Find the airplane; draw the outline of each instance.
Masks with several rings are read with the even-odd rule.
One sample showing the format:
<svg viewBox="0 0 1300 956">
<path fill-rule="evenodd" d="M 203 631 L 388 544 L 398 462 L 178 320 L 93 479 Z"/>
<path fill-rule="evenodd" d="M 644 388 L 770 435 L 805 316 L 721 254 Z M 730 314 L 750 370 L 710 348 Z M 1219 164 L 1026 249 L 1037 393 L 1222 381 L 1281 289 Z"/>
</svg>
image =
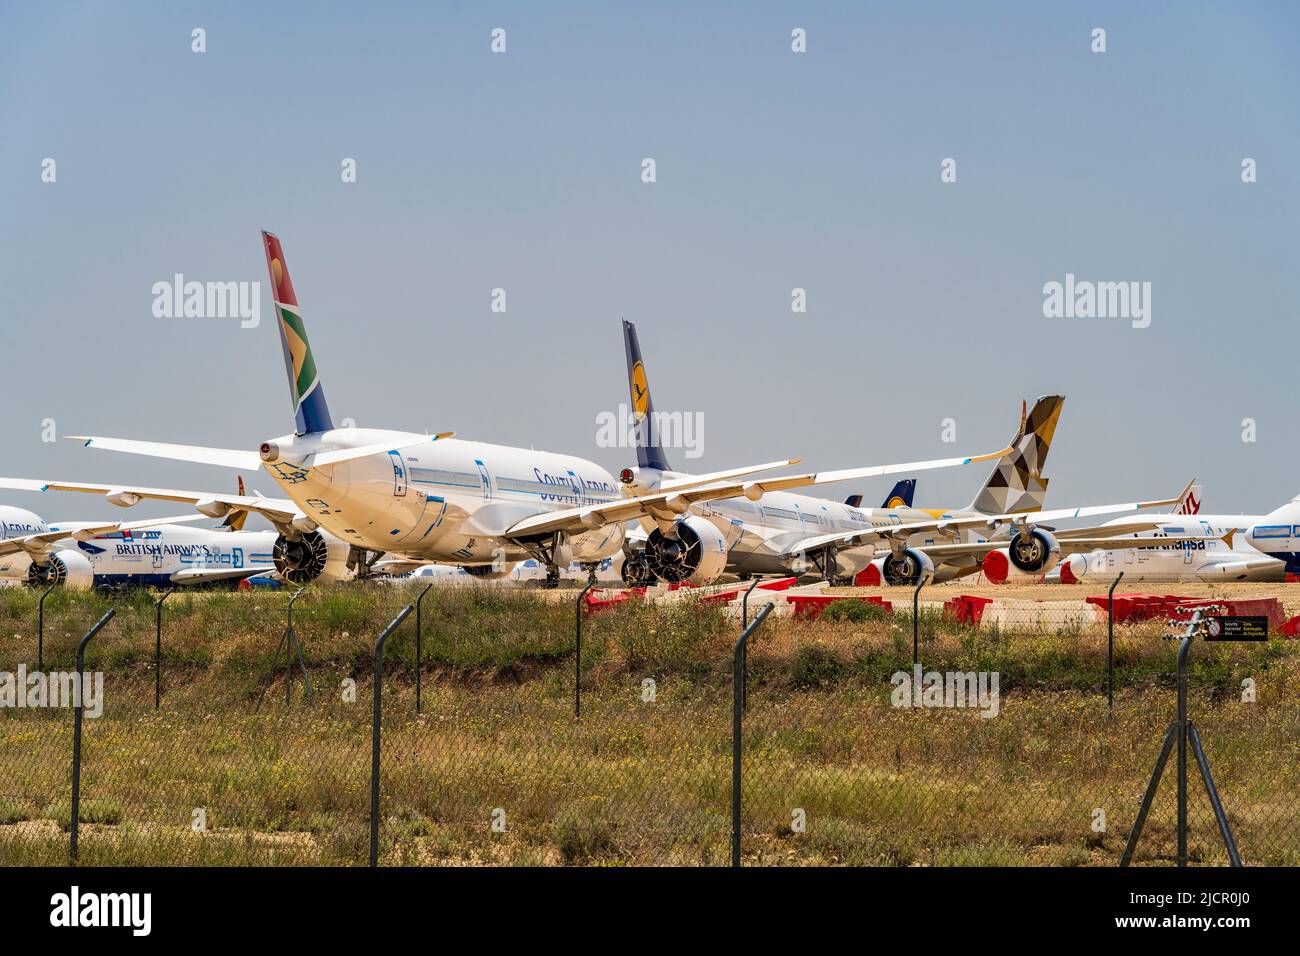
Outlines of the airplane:
<svg viewBox="0 0 1300 956">
<path fill-rule="evenodd" d="M 97 554 L 104 550 L 93 542 L 111 539 L 142 542 L 156 540 L 154 536 L 163 534 L 165 525 L 198 520 L 196 515 L 121 523 L 66 522 L 48 523 L 34 512 L 10 506 L 0 506 L 0 583 L 7 585 L 24 584 L 36 587 L 59 586 L 80 590 L 117 583 Z M 174 534 L 191 529 L 167 529 Z"/>
<path fill-rule="evenodd" d="M 591 570 L 622 549 L 628 520 L 647 519 L 655 525 L 659 552 L 689 562 L 705 576 L 717 577 L 725 562 L 728 541 L 712 527 L 697 534 L 687 514 L 691 507 L 739 495 L 754 501 L 772 491 L 995 460 L 1009 452 L 766 478 L 751 476 L 800 463 L 794 458 L 661 482 L 655 493 L 627 497 L 618 480 L 599 465 L 575 456 L 456 439 L 451 431 L 431 435 L 384 429 L 335 428 L 279 238 L 262 232 L 296 428 L 292 433 L 262 442 L 256 451 L 75 435 L 89 447 L 250 471 L 265 470 L 289 497 L 280 499 L 148 488 L 80 484 L 77 490 L 93 490 L 124 507 L 145 499 L 183 501 L 216 518 L 241 510 L 262 514 L 277 528 L 276 565 L 293 566 L 328 546 L 321 534 L 330 533 L 349 547 L 346 565 L 364 577 L 385 554 L 418 563 L 452 563 L 486 575 L 530 558 L 546 566 L 550 583 L 558 581 L 560 570 L 576 560 Z"/>
<path fill-rule="evenodd" d="M 1060 565 L 1052 579 L 1064 584 L 1112 581 L 1122 570 L 1125 582 L 1218 581 L 1282 582 L 1288 579 L 1290 566 L 1284 549 L 1269 550 L 1270 543 L 1285 539 L 1274 531 L 1292 530 L 1293 519 L 1280 520 L 1296 502 L 1266 515 L 1204 515 L 1190 509 L 1169 518 L 1153 531 L 1141 533 L 1140 537 L 1169 542 L 1141 548 L 1104 549 L 1075 555 Z M 1190 532 L 1202 534 L 1199 539 L 1170 540 Z M 1199 502 L 1199 485 L 1191 500 Z"/>
<path fill-rule="evenodd" d="M 656 578 L 671 583 L 703 584 L 717 577 L 719 564 L 736 575 L 817 573 L 833 583 L 844 577 L 854 578 L 874 564 L 885 584 L 895 586 L 941 580 L 978 570 L 985 556 L 995 551 L 1021 572 L 1036 575 L 1051 570 L 1065 554 L 1106 546 L 1118 532 L 1093 528 L 1058 531 L 1041 523 L 1129 512 L 1184 502 L 1190 485 L 1177 498 L 1045 511 L 1041 510 L 1048 481 L 1040 474 L 1063 406 L 1064 396 L 1043 396 L 1022 418 L 1009 455 L 1000 456 L 986 482 L 968 508 L 944 511 L 897 507 L 862 509 L 854 506 L 852 497 L 844 503 L 776 490 L 763 494 L 699 503 L 681 521 L 683 538 L 710 542 L 710 547 L 681 549 L 667 545 L 660 530 L 643 521 L 646 539 L 641 552 L 629 554 L 624 564 L 624 581 L 630 585 L 644 584 Z M 622 321 L 630 396 L 635 425 L 637 466 L 621 471 L 625 493 L 634 496 L 660 494 L 665 485 L 693 479 L 691 475 L 671 470 L 661 438 L 635 324 Z M 1151 520 L 1123 525 L 1123 533 L 1156 528 L 1159 523 Z M 719 550 L 725 559 L 709 564 L 703 559 Z M 876 559 L 877 549 L 888 553 Z"/>
<path fill-rule="evenodd" d="M 348 545 L 325 534 L 321 549 L 291 568 L 277 551 L 278 532 L 243 530 L 249 511 L 230 511 L 218 528 L 119 528 L 113 524 L 96 533 L 84 533 L 76 543 L 71 565 L 83 570 L 79 559 L 88 560 L 95 587 L 159 587 L 212 584 L 256 576 L 269 576 L 300 585 L 319 579 L 329 582 L 344 580 L 352 576 L 346 565 Z M 133 493 L 100 485 L 35 481 L 30 479 L 0 478 L 0 488 L 36 492 L 59 491 L 85 492 L 118 496 L 134 503 Z M 201 512 L 183 520 L 196 522 L 205 515 Z M 158 493 L 159 500 L 178 500 Z M 141 489 L 160 493 L 163 489 Z M 12 575 L 21 571 L 15 564 Z M 243 480 L 238 481 L 242 497 Z"/>
</svg>

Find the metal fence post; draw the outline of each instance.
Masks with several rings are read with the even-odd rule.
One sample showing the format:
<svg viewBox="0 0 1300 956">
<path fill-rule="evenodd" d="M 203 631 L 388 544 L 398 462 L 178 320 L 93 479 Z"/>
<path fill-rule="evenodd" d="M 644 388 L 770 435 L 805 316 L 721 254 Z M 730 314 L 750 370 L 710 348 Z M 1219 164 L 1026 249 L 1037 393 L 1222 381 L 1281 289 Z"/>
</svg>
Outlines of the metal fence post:
<svg viewBox="0 0 1300 956">
<path fill-rule="evenodd" d="M 575 717 L 581 717 L 581 645 L 583 610 L 583 601 L 595 585 L 595 581 L 589 581 L 580 592 L 575 607 L 575 702 L 574 711 Z"/>
<path fill-rule="evenodd" d="M 913 594 L 913 661 L 914 665 L 919 663 L 919 595 L 926 582 L 923 577 L 917 584 Z"/>
<path fill-rule="evenodd" d="M 57 584 L 51 584 L 42 594 L 38 602 L 38 670 L 43 671 L 43 643 L 44 621 L 44 604 L 46 599 L 49 595 L 57 586 Z"/>
<path fill-rule="evenodd" d="M 1193 640 L 1205 624 L 1204 609 L 1196 609 L 1183 634 L 1177 657 L 1177 715 L 1164 736 L 1162 746 L 1120 861 L 1120 867 L 1127 867 L 1131 862 L 1171 751 L 1177 742 L 1177 866 L 1185 867 L 1188 861 L 1187 838 L 1187 751 L 1189 743 L 1194 752 L 1205 788 L 1213 809 L 1220 834 L 1228 854 L 1231 866 L 1239 867 L 1243 864 L 1198 734 L 1187 714 L 1187 660 Z"/>
<path fill-rule="evenodd" d="M 155 608 L 156 612 L 155 669 L 155 710 L 159 709 L 160 705 L 161 683 L 161 638 L 162 616 L 162 606 L 166 599 L 176 592 L 176 588 L 172 587 L 157 599 Z"/>
<path fill-rule="evenodd" d="M 1110 587 L 1108 593 L 1108 649 L 1107 660 L 1108 682 L 1108 714 L 1113 716 L 1113 658 L 1114 636 L 1114 609 L 1113 602 L 1115 589 L 1123 578 L 1125 572 L 1121 571 Z"/>
<path fill-rule="evenodd" d="M 416 659 L 415 663 L 416 677 L 416 712 L 418 716 L 421 712 L 422 666 L 422 602 L 433 586 L 432 584 L 427 584 L 415 602 L 416 614 Z"/>
<path fill-rule="evenodd" d="M 762 580 L 757 575 L 744 593 L 742 600 L 742 633 L 748 625 L 748 600 L 751 593 Z M 747 671 L 747 662 L 748 644 L 742 651 L 744 669 L 747 680 L 741 685 L 742 707 L 747 708 L 748 702 Z"/>
<path fill-rule="evenodd" d="M 70 865 L 76 865 L 78 850 L 80 794 L 81 753 L 84 700 L 84 656 L 87 643 L 115 616 L 115 610 L 110 608 L 83 637 L 77 647 L 75 664 L 78 684 L 78 692 L 74 715 L 73 762 L 70 828 Z"/>
<path fill-rule="evenodd" d="M 744 629 L 736 642 L 733 653 L 732 804 L 731 867 L 741 866 L 742 756 L 742 740 L 746 659 L 745 650 L 748 639 L 773 609 L 775 602 L 769 602 L 760 609 L 753 622 Z"/>
<path fill-rule="evenodd" d="M 379 827 L 379 786 L 381 739 L 382 695 L 382 656 L 384 645 L 387 639 L 415 608 L 408 603 L 385 628 L 377 639 L 374 652 L 374 667 L 371 780 L 370 805 L 370 842 L 369 865 L 377 867 Z"/>
</svg>

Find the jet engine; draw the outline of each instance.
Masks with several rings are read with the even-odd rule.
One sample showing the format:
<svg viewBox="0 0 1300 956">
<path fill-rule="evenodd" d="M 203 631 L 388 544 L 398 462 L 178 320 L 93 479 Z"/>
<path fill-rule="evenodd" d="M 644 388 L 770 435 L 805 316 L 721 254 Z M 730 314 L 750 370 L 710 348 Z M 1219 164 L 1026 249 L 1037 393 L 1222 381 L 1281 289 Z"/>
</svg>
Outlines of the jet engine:
<svg viewBox="0 0 1300 956">
<path fill-rule="evenodd" d="M 31 587 L 44 588 L 55 585 L 75 590 L 89 590 L 93 584 L 93 568 L 88 558 L 79 552 L 61 549 L 48 555 L 48 560 L 44 563 L 31 562 L 26 569 L 26 581 Z"/>
<path fill-rule="evenodd" d="M 635 552 L 626 556 L 621 569 L 621 579 L 627 587 L 646 587 L 655 584 L 655 576 L 646 557 L 643 552 Z"/>
<path fill-rule="evenodd" d="M 1061 552 L 1059 541 L 1049 532 L 1041 528 L 1034 528 L 1027 531 L 1023 530 L 1017 531 L 1011 539 L 1007 550 L 1009 560 L 1014 567 L 1025 574 L 1036 575 L 1042 574 L 1053 569 L 1060 562 Z"/>
<path fill-rule="evenodd" d="M 899 554 L 892 553 L 886 556 L 880 566 L 880 572 L 883 584 L 890 586 L 916 585 L 929 582 L 934 578 L 935 569 L 932 560 L 923 552 L 907 547 Z"/>
<path fill-rule="evenodd" d="M 725 570 L 728 552 L 724 536 L 710 521 L 697 516 L 689 516 L 675 522 L 673 536 L 666 535 L 658 527 L 651 533 L 646 542 L 644 554 L 650 569 L 656 577 L 669 583 L 707 584 L 716 580 Z"/>
<path fill-rule="evenodd" d="M 313 531 L 291 539 L 282 534 L 277 537 L 273 551 L 273 560 L 278 572 L 289 584 L 302 585 L 319 579 L 331 582 L 343 580 L 350 576 L 346 564 L 350 547 L 344 542 L 332 536 L 323 535 L 320 531 Z"/>
</svg>

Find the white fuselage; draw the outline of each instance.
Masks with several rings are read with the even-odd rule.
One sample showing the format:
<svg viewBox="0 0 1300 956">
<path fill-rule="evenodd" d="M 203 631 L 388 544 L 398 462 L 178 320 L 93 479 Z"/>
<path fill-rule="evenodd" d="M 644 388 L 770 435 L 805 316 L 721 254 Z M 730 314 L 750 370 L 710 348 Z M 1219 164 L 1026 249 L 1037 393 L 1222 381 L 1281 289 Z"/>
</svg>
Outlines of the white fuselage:
<svg viewBox="0 0 1300 956">
<path fill-rule="evenodd" d="M 177 526 L 106 533 L 80 542 L 70 535 L 80 528 L 99 526 L 104 522 L 54 522 L 47 524 L 35 514 L 21 509 L 0 507 L 0 539 L 61 530 L 69 531 L 69 537 L 54 541 L 54 550 L 79 555 L 89 561 L 95 586 L 167 586 L 178 572 L 190 570 L 237 570 L 247 567 L 272 566 L 272 552 L 277 535 L 274 531 L 244 531 L 236 532 Z M 11 581 L 24 580 L 31 560 L 25 552 L 0 557 L 0 578 Z"/>
<path fill-rule="evenodd" d="M 184 571 L 235 571 L 243 569 L 273 567 L 273 551 L 277 535 L 275 531 L 225 531 L 181 526 L 118 532 L 96 536 L 86 541 L 65 540 L 59 546 L 77 550 L 90 560 L 95 577 L 95 586 L 166 586 L 174 582 L 172 577 Z"/>
<path fill-rule="evenodd" d="M 357 547 L 436 562 L 479 564 L 526 559 L 530 552 L 502 534 L 515 523 L 535 514 L 621 499 L 614 477 L 591 461 L 565 455 L 455 439 L 436 440 L 415 433 L 349 428 L 308 436 L 288 436 L 275 442 L 280 458 L 263 466 L 308 518 L 342 540 Z M 620 550 L 625 526 L 617 523 L 569 538 L 563 564 L 570 559 L 595 562 Z M 316 468 L 307 457 L 320 448 L 357 448 L 390 442 L 393 450 Z"/>
<path fill-rule="evenodd" d="M 1172 515 L 1155 530 L 1133 536 L 1144 539 L 1183 535 L 1202 535 L 1203 539 L 1175 542 L 1157 547 L 1102 550 L 1072 556 L 1059 572 L 1063 578 L 1067 573 L 1080 582 L 1111 581 L 1122 571 L 1125 583 L 1145 581 L 1281 581 L 1284 577 L 1284 564 L 1263 554 L 1253 544 L 1250 531 L 1262 519 L 1258 516 L 1234 515 Z M 1231 530 L 1236 532 L 1230 544 L 1222 539 Z M 1112 520 L 1109 524 L 1126 523 L 1130 518 Z"/>
</svg>

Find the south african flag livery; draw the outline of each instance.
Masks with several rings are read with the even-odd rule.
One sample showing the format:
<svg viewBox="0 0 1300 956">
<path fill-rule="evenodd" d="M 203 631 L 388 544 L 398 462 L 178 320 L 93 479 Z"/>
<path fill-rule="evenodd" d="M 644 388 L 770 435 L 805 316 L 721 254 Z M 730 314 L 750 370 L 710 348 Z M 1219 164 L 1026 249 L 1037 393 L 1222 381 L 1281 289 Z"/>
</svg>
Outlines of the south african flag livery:
<svg viewBox="0 0 1300 956">
<path fill-rule="evenodd" d="M 271 282 L 272 296 L 276 311 L 298 435 L 327 431 L 334 429 L 293 287 L 278 238 L 271 233 L 262 232 Z"/>
</svg>

